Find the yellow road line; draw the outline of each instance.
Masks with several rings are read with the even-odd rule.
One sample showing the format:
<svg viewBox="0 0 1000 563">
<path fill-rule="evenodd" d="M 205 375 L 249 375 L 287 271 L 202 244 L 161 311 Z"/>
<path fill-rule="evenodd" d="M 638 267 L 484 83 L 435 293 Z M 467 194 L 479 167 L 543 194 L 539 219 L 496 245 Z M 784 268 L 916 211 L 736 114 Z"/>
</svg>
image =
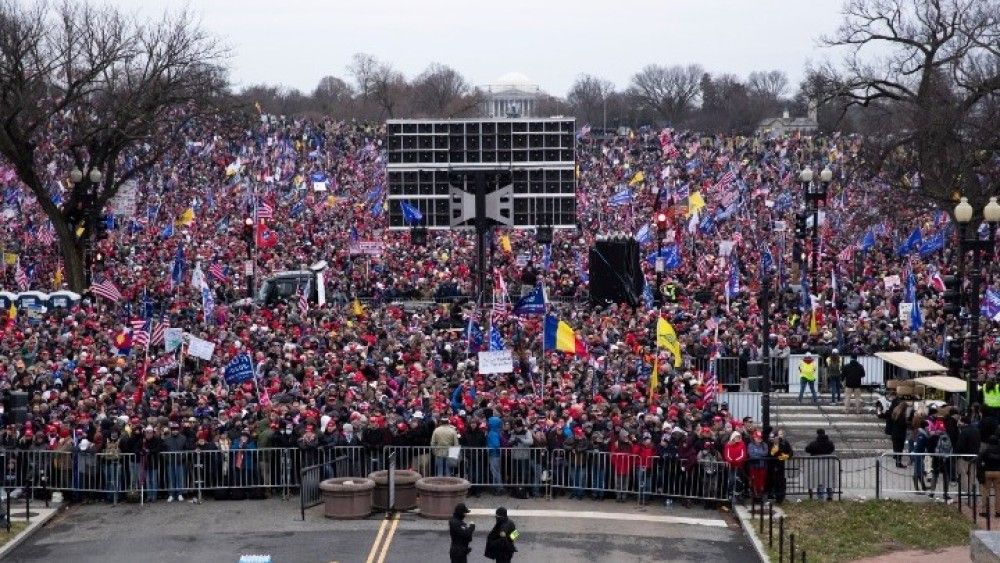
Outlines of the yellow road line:
<svg viewBox="0 0 1000 563">
<path fill-rule="evenodd" d="M 384 519 L 381 524 L 375 539 L 372 546 L 366 559 L 366 563 L 373 563 L 384 533 L 390 521 Z"/>
<path fill-rule="evenodd" d="M 393 520 L 391 526 L 383 544 L 379 557 L 376 563 L 384 563 L 389 551 L 389 547 L 395 534 L 399 524 L 399 515 L 397 514 L 393 516 Z"/>
</svg>

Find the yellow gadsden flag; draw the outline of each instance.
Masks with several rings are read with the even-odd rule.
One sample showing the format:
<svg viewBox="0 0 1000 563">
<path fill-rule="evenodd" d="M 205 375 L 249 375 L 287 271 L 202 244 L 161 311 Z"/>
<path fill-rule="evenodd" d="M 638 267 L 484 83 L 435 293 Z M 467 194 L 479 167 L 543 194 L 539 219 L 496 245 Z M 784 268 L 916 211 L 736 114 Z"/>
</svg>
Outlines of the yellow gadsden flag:
<svg viewBox="0 0 1000 563">
<path fill-rule="evenodd" d="M 364 315 L 364 308 L 357 297 L 351 304 L 351 308 L 352 314 L 356 317 L 360 317 Z"/>
<path fill-rule="evenodd" d="M 53 278 L 54 286 L 57 291 L 62 285 L 63 279 L 63 270 L 62 266 L 59 266 L 56 271 Z"/>
<path fill-rule="evenodd" d="M 649 401 L 651 405 L 654 399 L 655 391 L 659 384 L 659 356 L 658 354 L 654 356 L 654 362 L 650 379 L 649 390 Z"/>
<path fill-rule="evenodd" d="M 699 191 L 690 192 L 688 204 L 688 211 L 687 216 L 689 217 L 694 214 L 697 213 L 706 206 L 706 203 Z"/>
<path fill-rule="evenodd" d="M 499 240 L 502 250 L 506 253 L 512 253 L 512 245 L 509 236 L 506 234 L 502 234 Z"/>
<path fill-rule="evenodd" d="M 675 331 L 671 324 L 667 320 L 662 317 L 658 317 L 656 329 L 656 335 L 657 347 L 665 349 L 671 352 L 674 358 L 674 367 L 679 368 L 682 364 L 680 344 Z"/>
<path fill-rule="evenodd" d="M 643 171 L 638 171 L 634 175 L 629 182 L 629 186 L 634 186 L 643 182 L 645 178 Z"/>
</svg>

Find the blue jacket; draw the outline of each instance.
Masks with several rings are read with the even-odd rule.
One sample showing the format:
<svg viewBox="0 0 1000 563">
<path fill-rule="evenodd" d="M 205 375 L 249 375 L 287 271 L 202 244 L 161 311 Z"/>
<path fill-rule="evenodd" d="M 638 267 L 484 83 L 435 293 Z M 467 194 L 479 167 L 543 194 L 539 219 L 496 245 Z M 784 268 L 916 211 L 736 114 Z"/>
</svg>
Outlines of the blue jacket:
<svg viewBox="0 0 1000 563">
<path fill-rule="evenodd" d="M 490 456 L 498 456 L 501 445 L 501 429 L 502 425 L 500 417 L 493 416 L 488 419 L 488 429 L 486 443 L 490 451 Z"/>
</svg>

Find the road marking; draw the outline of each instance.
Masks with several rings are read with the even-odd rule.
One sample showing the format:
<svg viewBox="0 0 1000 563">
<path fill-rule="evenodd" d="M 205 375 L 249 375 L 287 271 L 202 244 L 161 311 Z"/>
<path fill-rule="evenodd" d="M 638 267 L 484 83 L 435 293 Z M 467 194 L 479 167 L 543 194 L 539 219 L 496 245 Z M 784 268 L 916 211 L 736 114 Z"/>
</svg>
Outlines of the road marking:
<svg viewBox="0 0 1000 563">
<path fill-rule="evenodd" d="M 713 519 L 645 514 L 619 513 L 591 511 L 546 510 L 508 509 L 508 516 L 513 517 L 543 517 L 630 521 L 678 524 L 725 528 L 729 525 L 723 519 Z M 495 509 L 473 508 L 470 514 L 474 516 L 495 516 Z"/>
<path fill-rule="evenodd" d="M 392 519 L 392 523 L 386 536 L 378 559 L 376 563 L 384 563 L 388 554 L 389 548 L 398 527 L 400 521 L 399 514 L 395 514 Z"/>
<path fill-rule="evenodd" d="M 389 519 L 383 519 L 373 544 L 366 559 L 366 563 L 373 563 L 384 533 L 389 523 Z"/>
</svg>

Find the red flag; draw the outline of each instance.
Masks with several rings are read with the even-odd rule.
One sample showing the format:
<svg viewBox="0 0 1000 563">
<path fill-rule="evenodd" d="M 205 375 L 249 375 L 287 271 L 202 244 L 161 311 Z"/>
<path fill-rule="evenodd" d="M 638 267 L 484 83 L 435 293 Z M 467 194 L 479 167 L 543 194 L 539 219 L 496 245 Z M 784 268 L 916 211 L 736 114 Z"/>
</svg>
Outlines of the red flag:
<svg viewBox="0 0 1000 563">
<path fill-rule="evenodd" d="M 278 241 L 278 237 L 276 233 L 268 228 L 267 226 L 262 223 L 258 225 L 257 234 L 257 246 L 264 249 L 271 248 L 277 245 Z"/>
</svg>

